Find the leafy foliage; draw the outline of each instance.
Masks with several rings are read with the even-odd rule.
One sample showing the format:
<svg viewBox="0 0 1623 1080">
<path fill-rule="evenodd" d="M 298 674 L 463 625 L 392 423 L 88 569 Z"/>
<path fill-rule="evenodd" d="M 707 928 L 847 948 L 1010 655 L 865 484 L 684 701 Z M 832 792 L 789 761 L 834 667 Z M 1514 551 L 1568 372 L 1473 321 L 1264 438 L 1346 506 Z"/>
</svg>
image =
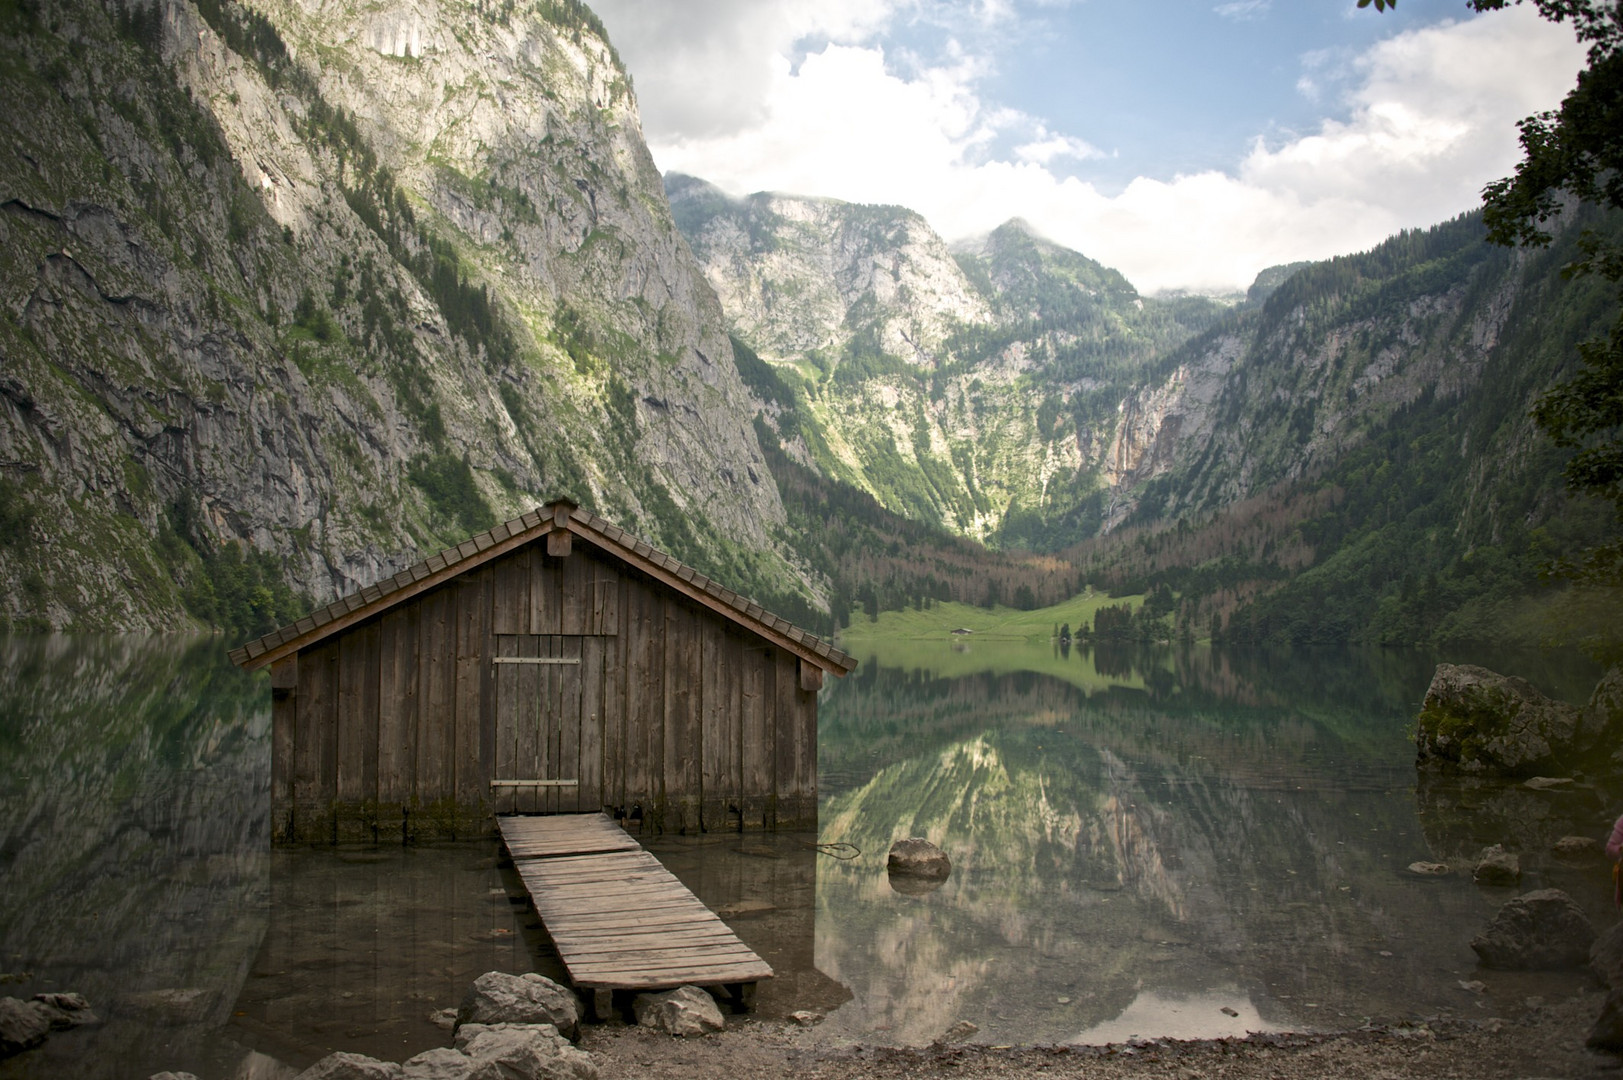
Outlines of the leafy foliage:
<svg viewBox="0 0 1623 1080">
<path fill-rule="evenodd" d="M 492 529 L 496 523 L 495 515 L 479 490 L 466 460 L 448 453 L 433 455 L 422 455 L 413 460 L 408 469 L 408 479 L 423 491 L 432 510 L 446 522 L 455 524 L 465 536 Z"/>
<path fill-rule="evenodd" d="M 1588 43 L 1588 65 L 1557 111 L 1528 116 L 1519 126 L 1524 156 L 1513 177 L 1494 181 L 1483 192 L 1490 239 L 1499 244 L 1543 247 L 1551 244 L 1551 225 L 1573 199 L 1614 212 L 1623 209 L 1623 10 L 1615 0 L 1534 0 L 1540 15 L 1554 22 L 1572 24 L 1580 41 Z M 1581 237 L 1579 257 L 1564 269 L 1567 278 L 1594 276 L 1605 282 L 1620 306 L 1607 336 L 1578 344 L 1579 370 L 1569 380 L 1545 392 L 1533 410 L 1536 421 L 1558 446 L 1574 450 L 1563 471 L 1569 488 L 1610 501 L 1623 521 L 1623 245 L 1612 235 L 1590 227 Z M 1564 571 L 1584 585 L 1615 589 L 1623 584 L 1623 539 L 1595 545 L 1562 565 Z M 1600 648 L 1612 660 L 1623 658 L 1623 633 Z M 1477 11 L 1502 9 L 1507 0 L 1472 0 Z"/>
<path fill-rule="evenodd" d="M 31 531 L 36 515 L 33 505 L 24 498 L 21 486 L 8 479 L 0 477 L 0 549 L 23 553 L 31 544 Z"/>
<path fill-rule="evenodd" d="M 169 505 L 160 524 L 155 550 L 181 584 L 181 598 L 188 613 L 203 623 L 220 628 L 236 638 L 250 638 L 297 620 L 310 609 L 310 599 L 288 587 L 281 562 L 275 555 L 234 541 L 215 544 L 201 520 L 201 512 L 194 498 L 186 498 Z"/>
</svg>

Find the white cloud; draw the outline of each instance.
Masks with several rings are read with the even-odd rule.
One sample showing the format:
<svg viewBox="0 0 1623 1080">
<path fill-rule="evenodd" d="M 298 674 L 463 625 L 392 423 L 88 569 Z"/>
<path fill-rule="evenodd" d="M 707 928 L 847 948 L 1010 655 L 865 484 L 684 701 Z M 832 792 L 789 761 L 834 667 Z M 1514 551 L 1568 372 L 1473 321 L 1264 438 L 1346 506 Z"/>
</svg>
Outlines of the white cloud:
<svg viewBox="0 0 1623 1080">
<path fill-rule="evenodd" d="M 719 121 L 647 124 L 650 146 L 660 168 L 692 173 L 736 193 L 772 190 L 905 205 L 920 211 L 947 237 L 973 235 L 1020 215 L 1057 240 L 1121 270 L 1141 288 L 1237 289 L 1267 265 L 1364 249 L 1400 228 L 1432 224 L 1476 205 L 1481 185 L 1511 171 L 1518 157 L 1515 121 L 1558 102 L 1583 60 L 1569 29 L 1546 24 L 1525 6 L 1398 35 L 1352 59 L 1348 118 L 1323 122 L 1315 133 L 1270 145 L 1259 139 L 1233 173 L 1210 171 L 1167 178 L 1139 177 L 1113 197 L 1052 169 L 1063 159 L 1084 159 L 1099 152 L 1079 135 L 1050 131 L 1036 118 L 986 102 L 979 89 L 985 66 L 962 50 L 933 66 L 913 58 L 899 74 L 881 49 L 862 43 L 878 24 L 866 5 L 779 0 L 770 33 L 757 26 L 755 41 L 778 43 L 734 90 L 748 83 L 754 96 Z M 793 63 L 793 45 L 813 22 L 834 40 Z M 632 65 L 646 117 L 658 115 L 646 66 Z M 694 71 L 701 98 L 726 82 Z M 617 42 L 623 40 L 608 11 L 640 0 L 600 4 Z M 993 152 L 997 146 L 1013 146 L 1007 161 Z M 884 11 L 895 17 L 904 0 L 894 0 Z M 1324 64 L 1304 57 L 1310 76 Z"/>
<path fill-rule="evenodd" d="M 1233 0 L 1214 6 L 1213 11 L 1222 17 L 1243 21 L 1257 19 L 1266 14 L 1271 4 L 1271 0 Z"/>
<path fill-rule="evenodd" d="M 631 66 L 645 129 L 674 137 L 702 137 L 722 135 L 766 122 L 771 113 L 770 93 L 778 60 L 793 55 L 797 45 L 808 39 L 841 42 L 861 41 L 885 26 L 898 10 L 914 0 L 707 0 L 703 4 L 668 0 L 592 0 L 621 56 L 636 60 Z"/>
<path fill-rule="evenodd" d="M 1350 95 L 1355 110 L 1346 122 L 1325 121 L 1318 132 L 1271 149 L 1259 140 L 1239 171 L 1242 181 L 1274 194 L 1290 194 L 1308 205 L 1330 199 L 1360 202 L 1391 213 L 1405 225 L 1435 222 L 1476 204 L 1482 185 L 1511 171 L 1518 157 L 1515 122 L 1530 113 L 1554 105 L 1572 84 L 1583 55 L 1568 29 L 1547 24 L 1524 7 L 1507 12 L 1403 34 L 1376 45 L 1353 63 L 1363 82 Z"/>
<path fill-rule="evenodd" d="M 1071 136 L 1052 133 L 1039 124 L 1034 140 L 1015 146 L 1014 154 L 1020 160 L 1045 165 L 1060 159 L 1084 160 L 1108 156 L 1102 151 L 1083 140 Z"/>
</svg>

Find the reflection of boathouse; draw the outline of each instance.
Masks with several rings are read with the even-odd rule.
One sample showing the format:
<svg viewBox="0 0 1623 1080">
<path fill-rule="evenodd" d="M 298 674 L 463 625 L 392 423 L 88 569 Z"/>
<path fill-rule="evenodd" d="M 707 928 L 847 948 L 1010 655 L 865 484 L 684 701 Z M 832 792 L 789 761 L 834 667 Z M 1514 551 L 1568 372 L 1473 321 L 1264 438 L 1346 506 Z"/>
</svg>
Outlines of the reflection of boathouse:
<svg viewBox="0 0 1623 1080">
<path fill-rule="evenodd" d="M 305 841 L 489 834 L 494 813 L 641 809 L 648 822 L 671 831 L 812 826 L 816 818 L 816 694 L 827 671 L 841 677 L 855 666 L 852 658 L 601 519 L 567 502 L 557 502 L 469 540 L 235 651 L 231 659 L 247 668 L 271 666 L 274 722 L 272 812 L 275 839 Z"/>
</svg>

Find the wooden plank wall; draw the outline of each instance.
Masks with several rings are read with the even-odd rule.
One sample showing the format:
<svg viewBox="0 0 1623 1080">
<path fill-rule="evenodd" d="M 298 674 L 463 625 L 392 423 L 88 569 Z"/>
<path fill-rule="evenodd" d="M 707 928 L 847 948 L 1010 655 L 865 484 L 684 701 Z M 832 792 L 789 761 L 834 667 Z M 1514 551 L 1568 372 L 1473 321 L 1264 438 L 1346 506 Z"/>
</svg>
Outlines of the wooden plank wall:
<svg viewBox="0 0 1623 1080">
<path fill-rule="evenodd" d="M 328 639 L 279 664 L 273 708 L 273 830 L 278 842 L 317 842 L 449 838 L 490 834 L 497 812 L 620 810 L 650 832 L 816 827 L 816 694 L 802 689 L 799 659 L 580 542 L 566 558 L 552 558 L 538 542 Z M 538 770 L 579 779 L 576 788 L 491 789 L 492 779 L 535 778 Z M 579 665 L 495 664 L 497 656 L 579 659 Z M 549 708 L 577 718 L 562 726 Z"/>
</svg>

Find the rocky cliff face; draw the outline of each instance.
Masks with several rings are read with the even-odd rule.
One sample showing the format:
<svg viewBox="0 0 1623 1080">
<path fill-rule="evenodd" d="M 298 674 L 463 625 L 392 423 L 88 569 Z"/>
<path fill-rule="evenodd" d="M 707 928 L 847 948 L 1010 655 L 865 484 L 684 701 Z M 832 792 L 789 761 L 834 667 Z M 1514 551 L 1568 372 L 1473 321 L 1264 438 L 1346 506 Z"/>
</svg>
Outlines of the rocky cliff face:
<svg viewBox="0 0 1623 1080">
<path fill-rule="evenodd" d="M 1018 220 L 954 252 L 912 211 L 766 193 L 735 200 L 700 180 L 674 175 L 665 181 L 675 214 L 740 338 L 793 382 L 800 410 L 813 421 L 798 452 L 830 475 L 871 492 L 888 508 L 979 539 L 1046 546 L 1096 526 L 1104 499 L 1139 473 L 1155 435 L 1146 444 L 1145 411 L 1154 412 L 1156 431 L 1169 399 L 1204 394 L 1205 379 L 1158 369 L 1158 356 L 1213 320 L 1222 309 L 1202 299 L 1168 302 L 1140 297 L 1122 275 L 1042 238 Z M 1148 384 L 1153 401 L 1144 405 L 1131 397 Z"/>
<path fill-rule="evenodd" d="M 643 142 L 628 79 L 590 11 L 568 0 L 519 7 L 416 0 L 396 5 L 270 3 L 251 11 L 220 0 L 138 3 L 50 0 L 6 9 L 0 190 L 0 587 L 6 619 L 31 624 L 148 628 L 182 626 L 242 583 L 287 581 L 318 602 L 392 572 L 433 549 L 555 495 L 568 494 L 766 599 L 817 594 L 775 535 L 784 513 L 759 449 L 718 304 L 676 230 Z M 249 591 L 241 602 L 274 613 L 273 595 Z"/>
<path fill-rule="evenodd" d="M 961 325 L 986 323 L 991 315 L 984 298 L 971 287 L 942 240 L 919 214 L 897 206 L 860 206 L 835 200 L 761 193 L 735 203 L 710 184 L 674 173 L 666 182 L 679 225 L 683 226 L 736 331 L 767 359 L 783 361 L 825 356 L 830 363 L 849 350 L 883 353 L 932 370 L 942 362 L 949 336 Z"/>
<path fill-rule="evenodd" d="M 771 362 L 795 396 L 800 422 L 792 431 L 773 420 L 804 461 L 870 492 L 888 509 L 1004 546 L 1058 550 L 1133 523 L 1152 530 L 1210 524 L 1214 531 L 1195 548 L 1146 560 L 1112 555 L 1120 579 L 1230 557 L 1252 564 L 1256 577 L 1223 603 L 1229 606 L 1331 556 L 1343 538 L 1400 524 L 1417 535 L 1380 542 L 1410 549 L 1424 537 L 1430 573 L 1484 545 L 1511 544 L 1513 561 L 1525 555 L 1522 535 L 1563 513 L 1555 456 L 1526 415 L 1537 394 L 1557 377 L 1575 342 L 1604 323 L 1607 303 L 1591 291 L 1561 292 L 1553 252 L 1530 258 L 1487 246 L 1475 216 L 1398 236 L 1368 253 L 1265 270 L 1243 303 L 1229 310 L 1199 298 L 1141 298 L 1121 274 L 1039 237 L 1018 220 L 958 249 L 950 267 L 923 223 L 905 211 L 775 195 L 733 200 L 701 181 L 667 178 L 676 214 L 740 338 Z M 1329 575 L 1366 574 L 1362 602 L 1389 589 L 1391 575 L 1340 566 Z M 1297 525 L 1328 510 L 1342 520 L 1304 530 Z M 1104 565 L 1085 551 L 1084 572 Z"/>
</svg>

